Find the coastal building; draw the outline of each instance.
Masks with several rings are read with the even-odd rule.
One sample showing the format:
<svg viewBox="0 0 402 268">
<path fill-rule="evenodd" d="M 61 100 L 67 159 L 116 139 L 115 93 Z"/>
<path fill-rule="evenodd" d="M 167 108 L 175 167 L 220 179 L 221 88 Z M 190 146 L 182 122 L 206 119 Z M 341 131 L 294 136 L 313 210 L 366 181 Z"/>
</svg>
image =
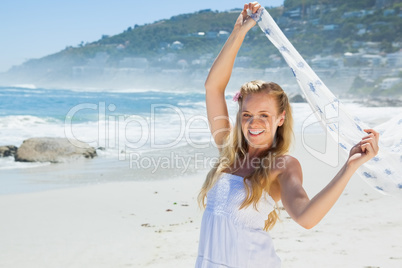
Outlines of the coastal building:
<svg viewBox="0 0 402 268">
<path fill-rule="evenodd" d="M 320 19 L 318 18 L 313 19 L 309 20 L 309 23 L 313 25 L 319 25 L 320 21 Z"/>
<path fill-rule="evenodd" d="M 336 69 L 344 66 L 343 59 L 334 57 L 335 56 L 328 56 L 324 57 L 318 56 L 311 60 L 311 65 L 313 69 Z"/>
<path fill-rule="evenodd" d="M 222 39 L 226 39 L 225 40 L 229 37 L 230 33 L 226 31 L 222 30 L 219 31 L 217 36 Z"/>
<path fill-rule="evenodd" d="M 402 78 L 396 77 L 391 77 L 389 78 L 385 78 L 379 85 L 381 90 L 387 90 L 400 83 L 402 83 Z"/>
<path fill-rule="evenodd" d="M 373 14 L 374 12 L 375 11 L 359 10 L 361 11 L 356 11 L 344 12 L 342 17 L 347 19 L 348 18 L 361 18 L 365 16 L 371 14 L 369 13 Z"/>
<path fill-rule="evenodd" d="M 370 79 L 375 80 L 379 78 L 383 77 L 389 74 L 389 70 L 388 68 L 374 67 L 368 68 L 361 68 L 359 73 L 359 77 L 360 77 L 363 79 Z"/>
<path fill-rule="evenodd" d="M 386 59 L 379 55 L 368 54 L 364 54 L 363 56 L 362 54 L 361 61 L 359 62 L 365 66 L 379 67 L 383 65 L 385 65 Z"/>
<path fill-rule="evenodd" d="M 359 75 L 360 71 L 360 67 L 343 67 L 338 69 L 337 72 L 340 75 L 338 76 L 343 78 L 346 77 L 352 77 L 354 78 Z"/>
<path fill-rule="evenodd" d="M 402 51 L 400 51 L 393 53 L 389 53 L 386 55 L 387 61 L 388 66 L 393 67 L 402 67 Z"/>
<path fill-rule="evenodd" d="M 285 11 L 284 16 L 285 16 L 289 17 L 293 19 L 300 18 L 301 16 L 301 9 L 300 7 L 286 12 Z"/>
<path fill-rule="evenodd" d="M 345 53 L 344 54 L 344 65 L 347 66 L 355 66 L 359 65 L 360 61 L 360 59 L 362 55 L 361 53 L 355 53 L 347 52 Z"/>
<path fill-rule="evenodd" d="M 338 29 L 339 27 L 339 25 L 335 24 L 330 24 L 326 25 L 323 25 L 323 31 L 333 31 Z"/>
<path fill-rule="evenodd" d="M 193 37 L 197 37 L 204 38 L 206 35 L 206 33 L 201 31 L 199 32 L 191 33 L 186 36 Z"/>
<path fill-rule="evenodd" d="M 171 44 L 170 48 L 174 50 L 180 50 L 185 46 L 179 41 L 175 41 Z"/>
<path fill-rule="evenodd" d="M 381 43 L 379 42 L 363 42 L 363 47 L 362 47 L 365 53 L 372 54 L 379 54 L 381 49 Z"/>
</svg>

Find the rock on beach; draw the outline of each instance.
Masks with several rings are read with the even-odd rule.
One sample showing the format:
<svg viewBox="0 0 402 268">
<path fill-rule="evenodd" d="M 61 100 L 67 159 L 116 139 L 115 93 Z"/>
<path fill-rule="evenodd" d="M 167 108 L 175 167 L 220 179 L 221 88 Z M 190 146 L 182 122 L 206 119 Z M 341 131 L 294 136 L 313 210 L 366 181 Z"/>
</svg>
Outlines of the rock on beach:
<svg viewBox="0 0 402 268">
<path fill-rule="evenodd" d="M 8 145 L 4 146 L 0 146 L 0 157 L 3 157 L 14 156 L 18 148 L 16 146 L 12 145 Z"/>
<path fill-rule="evenodd" d="M 25 140 L 21 146 L 17 150 L 15 154 L 15 161 L 24 162 L 53 162 L 51 163 L 67 162 L 81 158 L 93 158 L 97 155 L 95 148 L 94 148 L 83 142 L 77 141 L 75 140 L 72 142 L 66 138 L 54 138 L 43 137 L 39 138 L 32 138 Z"/>
<path fill-rule="evenodd" d="M 305 103 L 306 101 L 304 97 L 300 94 L 290 94 L 289 97 L 289 101 L 292 103 Z"/>
</svg>

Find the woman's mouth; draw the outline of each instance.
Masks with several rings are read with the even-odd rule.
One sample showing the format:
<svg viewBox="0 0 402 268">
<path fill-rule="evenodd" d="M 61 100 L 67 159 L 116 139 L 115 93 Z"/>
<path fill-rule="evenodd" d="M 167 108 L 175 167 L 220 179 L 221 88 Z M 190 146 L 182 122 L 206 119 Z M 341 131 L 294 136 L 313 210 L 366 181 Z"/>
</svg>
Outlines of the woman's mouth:
<svg viewBox="0 0 402 268">
<path fill-rule="evenodd" d="M 251 129 L 248 130 L 250 135 L 253 136 L 257 136 L 263 133 L 265 130 L 249 130 Z"/>
</svg>

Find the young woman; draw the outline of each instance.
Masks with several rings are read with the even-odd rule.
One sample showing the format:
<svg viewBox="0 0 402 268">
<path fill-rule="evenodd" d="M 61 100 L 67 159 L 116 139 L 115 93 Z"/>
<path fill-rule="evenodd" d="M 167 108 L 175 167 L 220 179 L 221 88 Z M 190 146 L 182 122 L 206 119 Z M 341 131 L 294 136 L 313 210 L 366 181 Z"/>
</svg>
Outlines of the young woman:
<svg viewBox="0 0 402 268">
<path fill-rule="evenodd" d="M 281 200 L 288 214 L 299 224 L 308 229 L 318 224 L 338 199 L 354 172 L 364 163 L 377 154 L 379 134 L 371 129 L 364 130 L 369 134 L 351 149 L 348 159 L 336 176 L 314 198 L 310 199 L 303 188 L 302 170 L 298 160 L 287 154 L 293 136 L 291 108 L 287 96 L 280 86 L 272 82 L 254 81 L 244 84 L 236 96 L 239 106 L 235 126 L 230 126 L 224 92 L 230 78 L 236 55 L 247 33 L 256 24 L 247 14 L 248 9 L 254 13 L 261 7 L 255 2 L 245 5 L 235 24 L 232 32 L 213 65 L 205 83 L 207 112 L 212 134 L 220 152 L 219 161 L 208 174 L 199 196 L 199 202 L 206 207 L 202 221 L 198 256 L 195 267 L 236 267 L 241 268 L 280 267 L 280 260 L 276 254 L 270 237 L 267 231 L 273 227 L 278 217 L 275 208 L 275 203 Z"/>
</svg>

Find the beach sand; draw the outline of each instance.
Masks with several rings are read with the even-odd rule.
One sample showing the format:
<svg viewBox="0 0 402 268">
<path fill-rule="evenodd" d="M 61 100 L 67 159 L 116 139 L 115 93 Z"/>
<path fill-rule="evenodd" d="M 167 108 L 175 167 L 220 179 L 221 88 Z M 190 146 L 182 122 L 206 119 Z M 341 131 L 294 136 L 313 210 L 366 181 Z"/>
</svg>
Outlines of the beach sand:
<svg viewBox="0 0 402 268">
<path fill-rule="evenodd" d="M 203 169 L 196 173 L 166 173 L 166 179 L 157 179 L 136 181 L 106 182 L 62 189 L 56 189 L 32 193 L 0 195 L 0 267 L 165 267 L 193 267 L 196 259 L 202 210 L 198 208 L 196 200 L 198 192 L 204 180 L 207 170 Z M 305 230 L 290 219 L 285 211 L 281 211 L 281 220 L 271 232 L 277 252 L 283 263 L 283 267 L 402 267 L 402 203 L 400 199 L 382 195 L 371 188 L 358 177 L 353 177 L 342 196 L 331 211 L 317 226 L 310 230 Z M 294 155 L 299 159 L 303 168 L 304 184 L 310 198 L 329 182 L 340 167 L 333 168 L 309 155 L 298 142 Z M 103 167 L 102 176 L 124 177 L 131 170 L 120 163 Z M 76 170 L 73 174 L 66 171 L 69 176 L 100 176 L 99 172 L 86 170 L 84 166 L 75 165 Z M 41 174 L 45 169 L 49 175 L 49 167 L 37 167 L 34 173 Z M 52 174 L 64 174 L 60 167 Z M 80 167 L 85 173 L 77 172 Z"/>
</svg>

